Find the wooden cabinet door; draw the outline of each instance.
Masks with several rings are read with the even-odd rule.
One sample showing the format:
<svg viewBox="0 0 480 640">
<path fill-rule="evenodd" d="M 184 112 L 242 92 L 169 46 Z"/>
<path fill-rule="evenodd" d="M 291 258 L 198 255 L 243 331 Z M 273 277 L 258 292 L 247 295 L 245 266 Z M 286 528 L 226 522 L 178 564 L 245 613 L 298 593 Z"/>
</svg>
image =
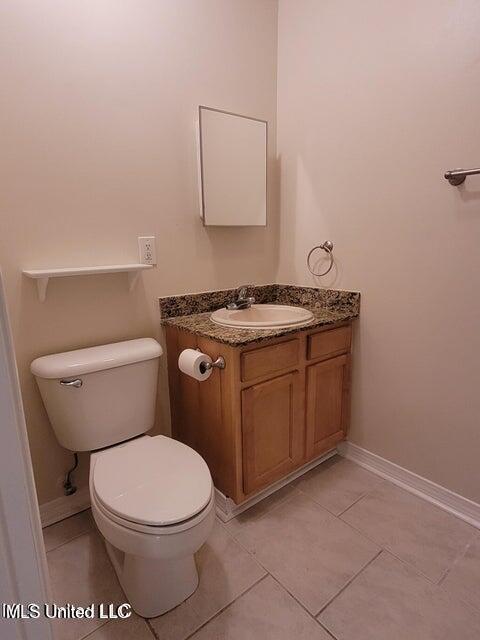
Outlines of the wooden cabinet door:
<svg viewBox="0 0 480 640">
<path fill-rule="evenodd" d="M 307 370 L 306 440 L 306 446 L 307 458 L 313 458 L 333 448 L 335 444 L 345 437 L 349 419 L 349 379 L 350 359 L 347 354 L 309 366 Z"/>
<path fill-rule="evenodd" d="M 242 390 L 242 428 L 243 450 L 243 485 L 245 494 L 249 494 L 279 479 L 301 463 L 303 457 L 304 441 L 302 411 L 302 401 L 303 395 L 301 391 L 300 375 L 297 371 L 263 382 Z"/>
</svg>

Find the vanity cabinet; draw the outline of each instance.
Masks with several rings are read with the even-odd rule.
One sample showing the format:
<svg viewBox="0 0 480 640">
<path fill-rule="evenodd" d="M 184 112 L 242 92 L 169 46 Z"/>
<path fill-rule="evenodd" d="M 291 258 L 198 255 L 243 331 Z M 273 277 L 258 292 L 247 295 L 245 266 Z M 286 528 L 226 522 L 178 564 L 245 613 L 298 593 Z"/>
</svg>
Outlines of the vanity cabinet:
<svg viewBox="0 0 480 640">
<path fill-rule="evenodd" d="M 301 383 L 299 371 L 292 372 L 257 384 L 242 390 L 242 438 L 243 470 L 243 491 L 248 494 L 260 489 L 286 475 L 300 465 L 304 457 Z"/>
<path fill-rule="evenodd" d="M 306 454 L 309 459 L 322 454 L 333 447 L 346 434 L 349 414 L 349 356 L 343 355 L 320 362 L 307 368 L 306 401 Z"/>
<path fill-rule="evenodd" d="M 351 323 L 338 326 L 299 332 L 266 341 L 238 346 L 227 345 L 173 326 L 166 326 L 167 349 L 173 436 L 198 451 L 208 463 L 216 487 L 238 504 L 332 449 L 346 435 L 349 419 Z M 177 365 L 178 355 L 184 348 L 197 348 L 215 359 L 221 355 L 225 359 L 226 369 L 214 369 L 209 379 L 201 383 L 180 372 Z"/>
</svg>

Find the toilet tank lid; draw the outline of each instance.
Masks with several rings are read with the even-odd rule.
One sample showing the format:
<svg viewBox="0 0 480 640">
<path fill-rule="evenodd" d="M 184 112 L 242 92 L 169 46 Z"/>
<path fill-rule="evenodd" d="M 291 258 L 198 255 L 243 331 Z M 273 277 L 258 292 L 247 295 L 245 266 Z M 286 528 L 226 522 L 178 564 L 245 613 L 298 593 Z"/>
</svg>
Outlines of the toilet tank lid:
<svg viewBox="0 0 480 640">
<path fill-rule="evenodd" d="M 41 357 L 34 360 L 31 365 L 31 371 L 36 377 L 50 379 L 67 378 L 144 361 L 160 357 L 163 351 L 159 343 L 151 338 L 142 338 L 75 350 Z"/>
</svg>

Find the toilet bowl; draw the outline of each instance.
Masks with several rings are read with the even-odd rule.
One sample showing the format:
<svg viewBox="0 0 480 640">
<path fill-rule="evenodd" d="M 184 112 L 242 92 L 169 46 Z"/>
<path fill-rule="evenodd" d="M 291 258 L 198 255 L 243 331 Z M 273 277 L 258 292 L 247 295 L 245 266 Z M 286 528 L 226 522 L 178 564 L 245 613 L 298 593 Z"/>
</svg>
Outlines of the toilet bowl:
<svg viewBox="0 0 480 640">
<path fill-rule="evenodd" d="M 198 574 L 193 555 L 204 543 L 211 531 L 215 516 L 213 485 L 207 465 L 199 455 L 187 446 L 164 436 L 145 436 L 92 455 L 90 466 L 90 496 L 93 515 L 98 528 L 105 539 L 107 551 L 117 574 L 120 583 L 135 611 L 143 617 L 153 617 L 163 614 L 190 596 L 198 586 Z"/>
<path fill-rule="evenodd" d="M 163 350 L 154 339 L 144 338 L 40 357 L 31 363 L 31 371 L 35 376 L 54 431 L 60 444 L 72 451 L 91 451 L 89 483 L 92 512 L 98 528 L 105 540 L 107 551 L 126 595 L 134 610 L 143 617 L 156 617 L 181 603 L 195 591 L 199 580 L 194 557 L 195 552 L 204 544 L 213 526 L 215 514 L 213 485 L 208 466 L 200 455 L 188 446 L 169 437 L 144 435 L 154 426 L 155 402 L 157 387 L 158 362 Z"/>
</svg>

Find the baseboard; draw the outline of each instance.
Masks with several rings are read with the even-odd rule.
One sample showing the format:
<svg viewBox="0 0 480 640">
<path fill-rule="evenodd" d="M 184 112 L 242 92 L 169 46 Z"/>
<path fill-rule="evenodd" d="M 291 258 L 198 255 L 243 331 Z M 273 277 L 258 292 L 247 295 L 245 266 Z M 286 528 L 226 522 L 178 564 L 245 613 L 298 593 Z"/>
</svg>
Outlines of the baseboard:
<svg viewBox="0 0 480 640">
<path fill-rule="evenodd" d="M 215 488 L 216 511 L 221 520 L 225 522 L 233 518 L 258 502 L 316 466 L 336 454 L 336 450 L 334 449 L 321 457 L 305 465 L 240 505 L 236 505 L 231 499 L 222 494 L 219 490 Z M 44 504 L 40 505 L 40 515 L 43 528 L 67 518 L 90 507 L 89 487 L 83 487 L 71 496 L 63 496 Z"/>
<path fill-rule="evenodd" d="M 453 514 L 480 530 L 480 505 L 406 469 L 388 460 L 370 452 L 348 441 L 343 441 L 337 447 L 338 453 L 383 478 Z M 224 523 L 233 518 L 334 455 L 337 450 L 332 450 L 320 458 L 302 467 L 283 479 L 254 496 L 240 505 L 236 505 L 232 500 L 215 488 L 217 514 Z M 89 487 L 83 487 L 72 496 L 63 496 L 40 506 L 40 513 L 43 528 L 69 517 L 90 507 Z"/>
<path fill-rule="evenodd" d="M 43 528 L 69 517 L 90 507 L 89 487 L 84 487 L 77 490 L 77 492 L 71 496 L 63 496 L 49 502 L 40 505 L 40 515 Z"/>
<path fill-rule="evenodd" d="M 338 445 L 337 449 L 340 455 L 353 461 L 368 470 L 390 481 L 396 485 L 428 501 L 469 523 L 480 530 L 480 505 L 406 469 L 388 460 L 370 452 L 350 442 L 343 442 Z"/>
<path fill-rule="evenodd" d="M 306 464 L 267 488 L 261 491 L 251 498 L 238 505 L 215 487 L 215 494 L 216 512 L 221 521 L 227 522 L 245 511 L 262 500 L 288 484 L 299 477 L 333 456 L 337 453 L 337 449 L 333 449 L 319 458 Z"/>
</svg>

